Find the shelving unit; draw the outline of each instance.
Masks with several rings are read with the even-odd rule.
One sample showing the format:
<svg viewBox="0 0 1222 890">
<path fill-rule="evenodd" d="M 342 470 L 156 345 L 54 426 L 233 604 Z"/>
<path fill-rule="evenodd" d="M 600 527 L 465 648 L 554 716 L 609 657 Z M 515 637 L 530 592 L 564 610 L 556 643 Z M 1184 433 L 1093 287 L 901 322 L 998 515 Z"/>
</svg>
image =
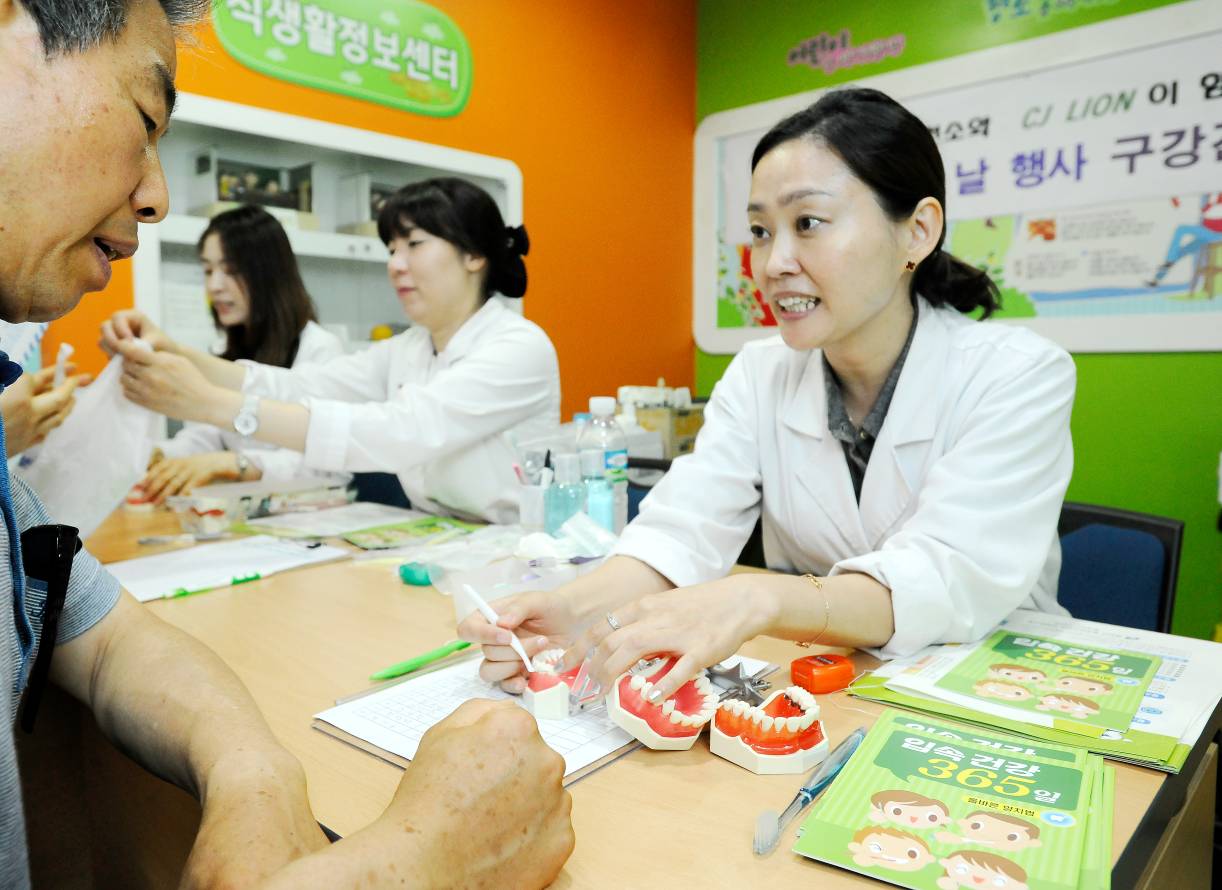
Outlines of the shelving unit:
<svg viewBox="0 0 1222 890">
<path fill-rule="evenodd" d="M 495 198 L 509 225 L 522 222 L 522 176 L 512 161 L 190 94 L 181 94 L 171 129 L 161 142 L 161 155 L 171 195 L 171 213 L 160 225 L 141 227 L 141 247 L 133 259 L 135 305 L 176 338 L 206 348 L 214 339 L 195 247 L 207 224 L 207 218 L 189 213 L 195 159 L 201 151 L 215 146 L 219 157 L 264 165 L 292 167 L 307 163 L 313 164 L 313 213 L 319 218 L 320 230 L 286 228 L 307 286 L 318 308 L 321 324 L 343 335 L 352 348 L 362 346 L 374 324 L 407 322 L 386 280 L 386 249 L 377 238 L 337 232 L 344 180 L 358 173 L 368 173 L 378 182 L 400 185 L 441 175 L 459 176 L 476 182 Z"/>
</svg>

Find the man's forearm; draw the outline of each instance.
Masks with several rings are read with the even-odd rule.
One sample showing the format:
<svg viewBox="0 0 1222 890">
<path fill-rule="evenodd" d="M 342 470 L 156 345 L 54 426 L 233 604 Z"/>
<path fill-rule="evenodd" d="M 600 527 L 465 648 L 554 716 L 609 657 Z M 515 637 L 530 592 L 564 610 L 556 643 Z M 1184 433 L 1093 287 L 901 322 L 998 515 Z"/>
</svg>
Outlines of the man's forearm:
<svg viewBox="0 0 1222 890">
<path fill-rule="evenodd" d="M 211 772 L 227 760 L 233 763 L 262 761 L 271 769 L 300 774 L 298 762 L 278 743 L 242 683 L 214 653 L 192 637 L 156 618 L 125 593 L 105 620 L 80 637 L 56 649 L 53 665 L 53 680 L 91 707 L 100 728 L 115 744 L 155 774 L 203 798 Z"/>
</svg>

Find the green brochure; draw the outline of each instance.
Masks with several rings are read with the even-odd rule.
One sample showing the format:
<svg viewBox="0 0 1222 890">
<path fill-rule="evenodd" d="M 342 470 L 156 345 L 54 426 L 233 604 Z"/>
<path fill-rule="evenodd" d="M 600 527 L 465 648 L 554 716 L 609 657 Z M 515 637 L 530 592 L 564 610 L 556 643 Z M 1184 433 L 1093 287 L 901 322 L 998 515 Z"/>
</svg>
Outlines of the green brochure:
<svg viewBox="0 0 1222 890">
<path fill-rule="evenodd" d="M 1079 890 L 1111 890 L 1113 812 L 1116 770 L 1110 765 L 1104 764 L 1092 788 L 1089 821 L 1079 886 Z"/>
<path fill-rule="evenodd" d="M 1002 630 L 995 633 L 934 684 L 937 688 L 985 704 L 998 703 L 1013 709 L 1054 717 L 1054 725 L 1091 735 L 1101 735 L 1105 729 L 1128 730 L 1162 658 L 1130 652 L 1089 647 Z"/>
<path fill-rule="evenodd" d="M 425 542 L 427 538 L 435 542 L 470 533 L 483 526 L 443 517 L 429 516 L 421 518 L 363 529 L 342 535 L 345 540 L 365 550 L 389 549 Z"/>
<path fill-rule="evenodd" d="M 1054 728 L 1043 727 L 982 712 L 966 707 L 891 688 L 888 683 L 891 678 L 876 671 L 852 683 L 848 691 L 855 696 L 923 713 L 942 715 L 955 719 L 1025 736 L 1059 745 L 1080 746 L 1094 753 L 1175 773 L 1181 768 L 1191 748 L 1170 737 L 1131 729 L 1122 733 L 1108 731 L 1098 739 Z"/>
<path fill-rule="evenodd" d="M 882 715 L 846 767 L 805 820 L 794 852 L 912 890 L 955 890 L 960 887 L 999 890 L 1078 890 L 1085 843 L 1088 836 L 1092 788 L 1102 760 L 1082 750 L 1044 744 L 890 710 Z"/>
<path fill-rule="evenodd" d="M 1142 700 L 1162 661 L 1158 656 L 1072 643 L 1004 628 L 975 645 L 938 647 L 889 680 L 889 685 L 1000 717 L 1094 737 L 1127 730 L 1143 704 Z"/>
</svg>

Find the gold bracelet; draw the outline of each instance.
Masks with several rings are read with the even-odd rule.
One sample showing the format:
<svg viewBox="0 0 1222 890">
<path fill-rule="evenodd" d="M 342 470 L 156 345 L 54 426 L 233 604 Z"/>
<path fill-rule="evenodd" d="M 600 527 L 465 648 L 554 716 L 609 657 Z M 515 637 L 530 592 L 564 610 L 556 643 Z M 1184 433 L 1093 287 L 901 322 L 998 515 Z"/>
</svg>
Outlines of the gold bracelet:
<svg viewBox="0 0 1222 890">
<path fill-rule="evenodd" d="M 830 601 L 824 592 L 823 597 L 825 608 L 825 622 L 823 627 L 813 640 L 796 642 L 799 647 L 807 648 L 816 645 L 828 629 L 830 622 Z M 823 593 L 824 581 L 812 574 L 808 573 L 800 576 L 814 585 L 817 590 Z"/>
</svg>

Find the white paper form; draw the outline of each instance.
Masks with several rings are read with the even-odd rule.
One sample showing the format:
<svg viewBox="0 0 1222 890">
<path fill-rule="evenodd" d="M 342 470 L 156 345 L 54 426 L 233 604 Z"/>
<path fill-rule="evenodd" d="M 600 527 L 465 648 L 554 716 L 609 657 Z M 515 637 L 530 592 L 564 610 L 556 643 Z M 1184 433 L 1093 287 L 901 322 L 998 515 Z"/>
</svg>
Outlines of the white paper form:
<svg viewBox="0 0 1222 890">
<path fill-rule="evenodd" d="M 479 659 L 471 659 L 397 684 L 380 691 L 341 704 L 315 715 L 318 719 L 379 748 L 409 760 L 414 758 L 422 736 L 431 727 L 449 715 L 465 701 L 474 698 L 501 700 L 511 699 L 520 705 L 520 699 L 486 683 L 478 678 Z M 542 720 L 537 723 L 544 742 L 564 757 L 566 777 L 635 740 L 609 720 L 603 708 L 558 720 Z"/>
<path fill-rule="evenodd" d="M 263 535 L 213 544 L 203 544 L 179 550 L 109 564 L 105 567 L 132 595 L 142 602 L 172 596 L 181 591 L 196 592 L 256 579 L 299 567 L 350 557 L 348 550 L 322 545 L 312 547 Z"/>
</svg>

